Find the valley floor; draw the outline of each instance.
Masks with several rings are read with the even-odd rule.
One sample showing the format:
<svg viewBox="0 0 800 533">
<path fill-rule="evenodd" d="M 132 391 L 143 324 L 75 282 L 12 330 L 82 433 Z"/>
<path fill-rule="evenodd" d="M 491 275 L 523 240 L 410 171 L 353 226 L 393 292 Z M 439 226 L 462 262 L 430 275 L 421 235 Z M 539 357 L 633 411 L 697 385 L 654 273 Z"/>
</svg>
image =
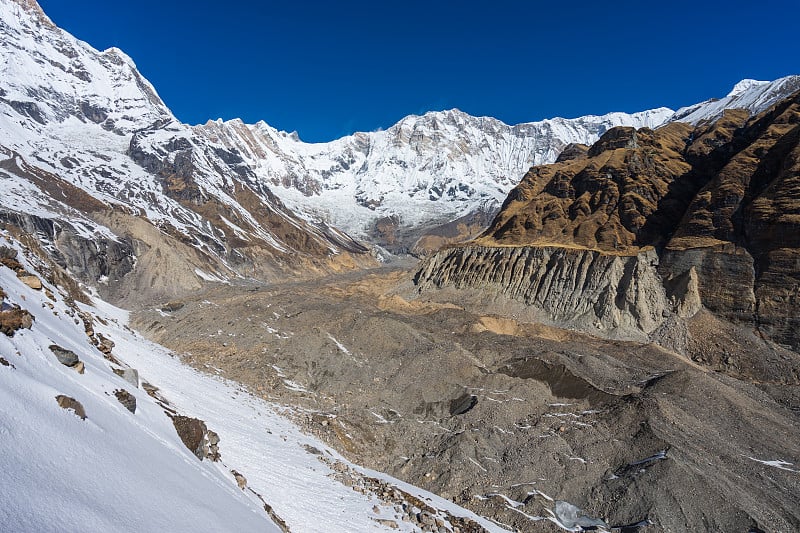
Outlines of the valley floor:
<svg viewBox="0 0 800 533">
<path fill-rule="evenodd" d="M 225 376 L 270 401 L 295 407 L 295 420 L 349 459 L 415 484 L 510 528 L 525 531 L 557 531 L 554 515 L 562 519 L 561 527 L 652 525 L 655 531 L 794 531 L 800 527 L 800 442 L 798 388 L 793 376 L 757 383 L 733 372 L 719 371 L 655 345 L 605 340 L 566 330 L 471 312 L 469 302 L 455 293 L 429 300 L 415 293 L 408 266 L 347 273 L 316 281 L 265 285 L 250 283 L 219 285 L 193 298 L 134 314 L 133 326 L 182 355 L 195 368 Z M 732 359 L 740 355 L 782 358 L 789 369 L 798 367 L 790 352 L 765 344 L 727 344 Z M 721 350 L 722 336 L 701 339 L 703 354 Z M 714 324 L 713 317 L 701 315 L 697 323 Z"/>
</svg>

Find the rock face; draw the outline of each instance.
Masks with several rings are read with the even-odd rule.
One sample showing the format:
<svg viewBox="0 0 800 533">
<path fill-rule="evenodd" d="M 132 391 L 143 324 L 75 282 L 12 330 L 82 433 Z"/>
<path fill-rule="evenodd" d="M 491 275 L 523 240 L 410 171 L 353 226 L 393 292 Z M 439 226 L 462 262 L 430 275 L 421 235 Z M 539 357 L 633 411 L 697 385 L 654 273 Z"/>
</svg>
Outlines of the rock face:
<svg viewBox="0 0 800 533">
<path fill-rule="evenodd" d="M 754 118 L 744 111 L 727 111 L 718 121 L 694 126 L 676 123 L 657 129 L 612 128 L 588 150 L 586 158 L 569 158 L 556 164 L 532 168 L 512 192 L 486 232 L 471 243 L 441 251 L 422 264 L 415 279 L 420 290 L 448 287 L 478 289 L 532 306 L 541 319 L 615 337 L 650 336 L 673 317 L 690 318 L 702 307 L 734 323 L 756 328 L 763 335 L 797 350 L 800 346 L 800 164 L 800 93 L 793 94 Z"/>
<path fill-rule="evenodd" d="M 550 247 L 509 247 L 461 246 L 439 252 L 426 261 L 415 277 L 415 281 L 421 290 L 451 286 L 460 289 L 479 288 L 491 296 L 500 295 L 532 307 L 537 311 L 535 319 L 545 323 L 594 331 L 604 331 L 615 337 L 643 339 L 660 326 L 671 307 L 657 270 L 658 258 L 653 250 L 630 256 L 607 255 L 597 251 Z"/>
</svg>

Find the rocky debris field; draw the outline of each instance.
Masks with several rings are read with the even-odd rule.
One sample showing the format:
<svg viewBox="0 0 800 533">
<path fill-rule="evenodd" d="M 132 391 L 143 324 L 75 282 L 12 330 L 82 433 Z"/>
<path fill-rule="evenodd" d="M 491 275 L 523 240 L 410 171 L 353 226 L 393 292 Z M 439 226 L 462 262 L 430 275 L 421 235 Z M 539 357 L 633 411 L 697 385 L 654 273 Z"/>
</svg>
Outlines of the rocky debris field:
<svg viewBox="0 0 800 533">
<path fill-rule="evenodd" d="M 715 317 L 703 310 L 689 321 L 694 356 L 682 355 L 653 344 L 603 339 L 563 329 L 471 311 L 467 295 L 436 301 L 418 296 L 411 282 L 413 268 L 387 268 L 338 275 L 316 281 L 268 285 L 254 284 L 220 286 L 171 306 L 136 313 L 133 326 L 178 352 L 195 367 L 239 381 L 261 397 L 302 408 L 295 417 L 305 428 L 352 459 L 426 489 L 488 517 L 513 530 L 548 531 L 591 523 L 610 528 L 649 526 L 657 530 L 796 530 L 800 525 L 800 498 L 797 354 L 738 330 L 709 336 Z M 736 364 L 759 357 L 781 359 L 789 372 L 779 379 L 755 380 Z"/>
</svg>

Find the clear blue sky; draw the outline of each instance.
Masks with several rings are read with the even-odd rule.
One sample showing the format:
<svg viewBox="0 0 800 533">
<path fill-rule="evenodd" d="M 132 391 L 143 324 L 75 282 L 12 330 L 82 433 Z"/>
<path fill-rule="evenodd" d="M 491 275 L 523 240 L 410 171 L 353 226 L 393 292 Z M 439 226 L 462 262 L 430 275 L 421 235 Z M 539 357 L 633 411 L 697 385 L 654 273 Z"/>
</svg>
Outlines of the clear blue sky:
<svg viewBox="0 0 800 533">
<path fill-rule="evenodd" d="M 720 1 L 511 1 L 503 0 L 447 2 L 408 0 L 247 1 L 167 0 L 39 0 L 42 7 L 55 23 L 101 50 L 115 45 L 130 55 L 180 120 L 194 124 L 210 119 L 239 117 L 249 123 L 262 119 L 281 130 L 298 131 L 304 141 L 326 141 L 349 133 L 388 127 L 405 115 L 455 107 L 472 114 L 493 116 L 512 124 L 557 116 L 571 117 L 615 111 L 636 111 L 664 105 L 675 108 L 712 97 L 722 97 L 741 78 L 773 79 L 800 71 L 800 0 Z"/>
</svg>

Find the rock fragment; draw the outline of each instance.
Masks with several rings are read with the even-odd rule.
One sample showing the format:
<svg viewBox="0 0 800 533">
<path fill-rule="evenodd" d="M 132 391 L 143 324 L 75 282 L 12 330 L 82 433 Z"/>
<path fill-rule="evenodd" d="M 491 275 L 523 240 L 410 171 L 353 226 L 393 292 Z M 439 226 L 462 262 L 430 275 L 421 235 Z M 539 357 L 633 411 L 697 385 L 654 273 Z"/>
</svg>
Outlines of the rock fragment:
<svg viewBox="0 0 800 533">
<path fill-rule="evenodd" d="M 74 367 L 80 363 L 78 356 L 72 351 L 54 344 L 49 346 L 49 348 L 56 357 L 59 362 L 65 366 Z"/>
<path fill-rule="evenodd" d="M 57 395 L 55 398 L 59 406 L 64 409 L 73 411 L 75 415 L 84 420 L 87 418 L 85 410 L 81 403 L 75 399 L 71 397 L 64 395 Z"/>
<path fill-rule="evenodd" d="M 127 391 L 123 389 L 118 389 L 113 392 L 118 401 L 128 410 L 132 413 L 135 413 L 137 404 L 134 396 Z"/>
</svg>

